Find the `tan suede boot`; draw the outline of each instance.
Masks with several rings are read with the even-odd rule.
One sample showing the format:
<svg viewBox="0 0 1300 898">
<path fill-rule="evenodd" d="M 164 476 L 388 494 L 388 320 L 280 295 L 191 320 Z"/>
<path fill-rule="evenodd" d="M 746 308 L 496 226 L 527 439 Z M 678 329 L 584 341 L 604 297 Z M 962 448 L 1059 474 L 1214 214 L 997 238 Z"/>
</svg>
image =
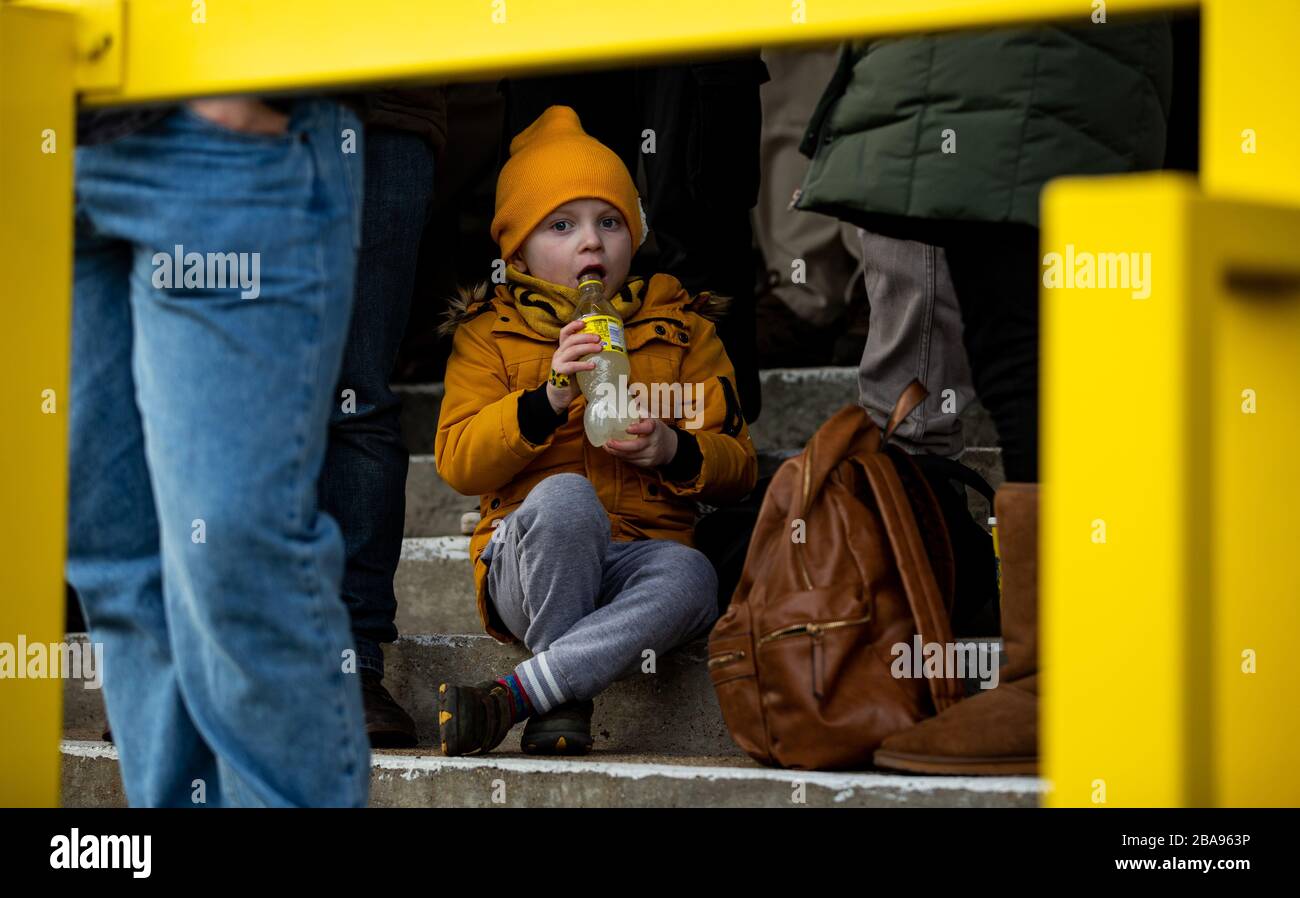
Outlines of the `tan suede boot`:
<svg viewBox="0 0 1300 898">
<path fill-rule="evenodd" d="M 922 773 L 965 775 L 1036 774 L 1038 766 L 1037 724 L 1038 622 L 1037 557 L 1038 516 L 1038 484 L 1008 482 L 997 491 L 995 498 L 1002 583 L 1001 613 L 1004 651 L 1008 663 L 1000 669 L 998 686 L 965 699 L 940 714 L 886 739 L 873 756 L 878 767 Z"/>
</svg>

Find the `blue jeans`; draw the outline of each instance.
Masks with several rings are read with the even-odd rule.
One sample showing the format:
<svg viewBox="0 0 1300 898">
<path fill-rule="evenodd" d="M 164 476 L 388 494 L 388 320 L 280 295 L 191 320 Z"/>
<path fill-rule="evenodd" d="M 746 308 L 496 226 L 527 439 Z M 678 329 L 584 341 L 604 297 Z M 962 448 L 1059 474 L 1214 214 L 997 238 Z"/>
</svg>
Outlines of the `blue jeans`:
<svg viewBox="0 0 1300 898">
<path fill-rule="evenodd" d="M 416 134 L 382 127 L 369 129 L 365 141 L 365 193 L 353 315 L 332 409 L 327 454 L 320 480 L 320 506 L 337 520 L 344 536 L 346 559 L 341 596 L 350 614 L 359 667 L 385 672 L 380 644 L 396 640 L 396 602 L 393 583 L 403 540 L 408 456 L 400 434 L 400 401 L 389 384 L 409 315 L 421 240 L 431 210 L 434 176 L 434 151 L 428 142 Z"/>
<path fill-rule="evenodd" d="M 339 598 L 344 546 L 336 523 L 318 509 L 316 487 L 350 314 L 361 201 L 360 124 L 352 113 L 327 100 L 294 102 L 287 135 L 263 136 L 231 132 L 183 108 L 128 138 L 78 150 L 67 577 L 82 598 L 91 638 L 104 644 L 106 705 L 131 805 L 191 805 L 203 792 L 208 805 L 365 805 L 370 759 L 358 676 L 346 665 L 353 648 L 346 611 Z M 253 277 L 225 287 L 208 254 L 237 254 Z M 178 245 L 205 265 L 166 271 Z M 357 132 L 358 155 L 341 153 L 344 128 Z"/>
</svg>

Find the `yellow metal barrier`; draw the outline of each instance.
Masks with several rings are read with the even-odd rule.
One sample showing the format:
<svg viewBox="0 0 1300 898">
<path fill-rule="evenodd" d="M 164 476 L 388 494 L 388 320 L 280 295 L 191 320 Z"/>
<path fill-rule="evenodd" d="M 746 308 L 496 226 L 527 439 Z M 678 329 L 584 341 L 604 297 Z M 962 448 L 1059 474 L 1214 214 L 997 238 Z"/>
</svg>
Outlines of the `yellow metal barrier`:
<svg viewBox="0 0 1300 898">
<path fill-rule="evenodd" d="M 1083 23 L 1101 6 L 1108 16 L 1201 7 L 1204 22 L 1202 170 L 1199 180 L 1163 175 L 1062 181 L 1044 196 L 1043 254 L 1060 253 L 1061 285 L 1043 289 L 1043 749 L 1052 805 L 1299 804 L 1300 776 L 1289 762 L 1300 721 L 1294 700 L 1300 677 L 1288 640 L 1300 635 L 1300 576 L 1289 543 L 1300 530 L 1300 488 L 1287 463 L 1300 439 L 1300 355 L 1300 128 L 1293 97 L 1300 73 L 1300 4 L 1292 0 L 850 0 L 757 2 L 517 0 L 427 3 L 418 0 L 296 0 L 175 3 L 162 0 L 0 0 L 0 367 L 14 391 L 16 427 L 1 439 L 3 520 L 0 524 L 0 642 L 53 641 L 61 629 L 74 90 L 87 105 L 127 104 L 222 93 L 286 91 L 405 81 L 469 79 L 878 35 L 1061 20 Z M 55 804 L 58 797 L 59 688 L 53 679 L 0 683 L 0 804 Z M 1103 289 L 1080 281 L 1082 253 L 1120 270 L 1117 253 L 1128 253 L 1128 283 Z M 1146 285 L 1132 283 L 1148 259 Z"/>
<path fill-rule="evenodd" d="M 837 40 L 848 36 L 879 35 L 1062 19 L 1087 22 L 1093 8 L 1090 0 L 719 0 L 659 0 L 650 4 L 621 0 L 492 0 L 424 2 L 417 0 L 369 0 L 362 9 L 349 0 L 222 0 L 218 3 L 132 0 L 123 3 L 122 33 L 109 47 L 127 49 L 120 62 L 121 82 L 116 88 L 103 90 L 109 57 L 83 62 L 79 82 L 91 103 L 139 102 L 218 93 L 277 91 L 417 79 L 490 79 L 549 69 L 699 55 L 715 51 Z M 1195 0 L 1107 0 L 1107 16 L 1195 7 Z M 99 8 L 105 0 L 27 0 L 42 5 L 96 9 L 102 33 L 82 37 L 87 46 L 99 46 L 112 21 Z"/>
<path fill-rule="evenodd" d="M 1043 290 L 1043 562 L 1044 752 L 1054 805 L 1295 805 L 1300 784 L 1291 762 L 1300 720 L 1292 695 L 1299 679 L 1291 643 L 1300 632 L 1300 569 L 1292 562 L 1300 526 L 1300 495 L 1292 470 L 1300 407 L 1300 210 L 1207 198 L 1190 178 L 1154 175 L 1054 181 L 1044 194 L 1043 252 L 1062 256 L 1062 284 Z"/>
<path fill-rule="evenodd" d="M 63 639 L 67 426 L 71 296 L 73 153 L 75 140 L 72 60 L 73 22 L 69 16 L 0 6 L 0 377 L 11 399 L 0 438 L 0 641 L 16 651 L 19 642 L 51 644 Z M 61 731 L 61 682 L 55 679 L 0 679 L 0 805 L 50 805 L 57 802 L 60 773 L 58 747 Z"/>
</svg>

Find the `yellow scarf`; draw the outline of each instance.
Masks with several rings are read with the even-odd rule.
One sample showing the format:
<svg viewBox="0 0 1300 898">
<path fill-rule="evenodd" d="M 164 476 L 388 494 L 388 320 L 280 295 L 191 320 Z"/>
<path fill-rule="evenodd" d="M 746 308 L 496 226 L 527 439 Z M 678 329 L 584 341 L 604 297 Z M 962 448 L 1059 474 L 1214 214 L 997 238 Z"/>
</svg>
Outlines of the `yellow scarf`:
<svg viewBox="0 0 1300 898">
<path fill-rule="evenodd" d="M 572 320 L 578 298 L 578 290 L 526 275 L 507 265 L 507 286 L 514 301 L 515 308 L 530 328 L 546 338 L 558 340 L 560 330 Z M 624 322 L 634 317 L 641 307 L 644 298 L 645 280 L 637 275 L 629 278 L 610 301 Z"/>
</svg>

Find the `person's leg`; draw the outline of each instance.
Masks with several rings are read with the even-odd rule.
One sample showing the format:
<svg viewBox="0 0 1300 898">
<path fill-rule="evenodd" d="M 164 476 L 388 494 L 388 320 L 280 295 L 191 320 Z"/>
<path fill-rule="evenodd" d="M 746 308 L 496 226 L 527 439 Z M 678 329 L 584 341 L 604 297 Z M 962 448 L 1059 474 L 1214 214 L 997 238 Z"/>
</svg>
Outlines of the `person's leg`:
<svg viewBox="0 0 1300 898">
<path fill-rule="evenodd" d="M 646 649 L 660 654 L 705 632 L 717 616 L 717 579 L 711 563 L 698 551 L 668 540 L 611 543 L 609 520 L 590 481 L 578 474 L 559 474 L 539 482 L 519 508 L 504 519 L 492 548 L 487 580 L 489 598 L 502 621 L 534 654 L 507 675 L 472 686 L 439 684 L 439 738 L 444 754 L 455 755 L 491 751 L 520 719 L 530 718 L 524 736 L 525 752 L 579 754 L 590 748 L 591 698 L 640 662 Z"/>
<path fill-rule="evenodd" d="M 229 132 L 184 109 L 149 130 L 112 145 L 120 176 L 101 185 L 105 207 L 122 188 L 147 199 L 148 217 L 123 210 L 114 223 L 135 245 L 131 300 L 135 326 L 134 371 L 161 537 L 165 610 L 182 699 L 203 739 L 217 756 L 223 797 L 237 805 L 363 805 L 367 798 L 369 765 L 358 677 L 343 670 L 353 646 L 346 611 L 340 599 L 343 543 L 336 523 L 318 509 L 317 486 L 351 307 L 362 176 L 358 157 L 340 152 L 344 130 L 362 131 L 355 116 L 330 101 L 295 102 L 287 135 L 263 136 Z M 232 288 L 207 280 L 158 280 L 172 251 L 241 261 L 241 282 Z"/>
<path fill-rule="evenodd" d="M 756 263 L 750 214 L 758 200 L 762 117 L 760 87 L 769 77 L 757 50 L 738 57 L 695 64 L 657 66 L 638 71 L 638 97 L 648 127 L 656 133 L 656 153 L 644 155 L 647 186 L 645 211 L 660 253 L 660 269 L 678 278 L 690 293 L 708 290 L 732 297 L 732 307 L 716 328 L 736 372 L 738 394 L 746 420 L 752 423 L 761 413 L 761 390 L 757 359 L 755 301 Z"/>
<path fill-rule="evenodd" d="M 791 196 L 802 183 L 810 161 L 797 150 L 808 126 L 808 118 L 838 65 L 838 47 L 822 47 L 765 49 L 761 55 L 772 79 L 760 88 L 762 104 L 761 173 L 758 201 L 754 210 L 754 231 L 771 283 L 770 294 L 787 306 L 795 317 L 812 328 L 824 329 L 844 319 L 857 282 L 860 249 L 852 228 L 832 216 L 790 209 Z M 802 263 L 797 282 L 795 261 Z"/>
<path fill-rule="evenodd" d="M 610 522 L 591 483 L 580 474 L 566 473 L 547 477 L 534 486 L 523 503 L 499 522 L 490 547 L 487 586 L 490 605 L 507 629 L 536 653 L 596 607 L 611 534 Z M 571 698 L 550 669 L 545 655 L 539 654 L 499 677 L 472 685 L 440 683 L 438 689 L 439 743 L 444 754 L 451 756 L 486 752 L 496 747 L 520 719 L 568 712 Z"/>
<path fill-rule="evenodd" d="M 488 595 L 503 623 L 534 656 L 516 666 L 514 673 L 522 682 L 533 711 L 544 713 L 574 698 L 566 685 L 556 679 L 544 650 L 598 607 L 608 552 L 612 549 L 610 520 L 591 482 L 580 474 L 568 473 L 548 477 L 533 487 L 525 501 L 500 524 L 487 576 Z"/>
<path fill-rule="evenodd" d="M 432 198 L 434 159 L 432 147 L 417 134 L 384 128 L 368 129 L 365 141 L 365 199 L 362 216 L 362 241 L 357 263 L 355 301 L 339 381 L 332 398 L 328 447 L 320 481 L 320 507 L 338 522 L 344 538 L 346 558 L 342 596 L 350 615 L 359 668 L 384 675 L 382 644 L 397 639 L 393 580 L 402 548 L 408 456 L 400 432 L 400 401 L 388 385 L 409 314 L 420 242 Z"/>
<path fill-rule="evenodd" d="M 535 711 L 543 714 L 562 704 L 592 698 L 642 660 L 644 650 L 661 654 L 707 631 L 717 615 L 717 578 L 712 565 L 701 552 L 670 540 L 609 541 L 609 520 L 590 482 L 574 473 L 544 479 L 502 526 L 507 528 L 496 546 L 489 569 L 490 595 L 503 621 L 534 655 L 514 668 Z"/>
<path fill-rule="evenodd" d="M 1039 323 L 1038 276 L 1040 269 L 1038 229 L 1018 225 L 978 224 L 965 228 L 944 247 L 961 309 L 965 342 L 977 393 L 990 414 L 997 430 L 1007 482 L 1038 482 Z"/>
<path fill-rule="evenodd" d="M 112 162 L 102 150 L 90 148 L 77 151 L 78 212 L 76 232 L 69 437 L 69 473 L 67 579 L 81 598 L 91 641 L 104 646 L 103 691 L 126 795 L 131 806 L 179 806 L 204 793 L 208 805 L 220 804 L 216 761 L 186 710 L 171 647 L 164 608 L 158 528 L 131 365 L 133 338 L 129 297 L 131 247 L 97 233 L 94 222 L 96 202 L 86 201 L 114 176 Z M 196 793 L 196 780 L 206 784 L 202 793 Z"/>
<path fill-rule="evenodd" d="M 913 379 L 919 380 L 930 393 L 919 410 L 908 417 L 895 432 L 895 441 L 907 451 L 954 457 L 964 449 L 960 414 L 975 393 L 962 339 L 962 316 L 943 247 L 859 230 L 869 308 L 869 323 L 866 343 L 859 368 L 860 402 L 878 426 L 884 427 L 899 396 Z"/>
<path fill-rule="evenodd" d="M 575 698 L 582 699 L 594 696 L 619 679 L 637 670 L 650 650 L 656 658 L 685 643 L 707 635 L 718 615 L 717 575 L 710 561 L 700 551 L 671 540 L 656 539 L 613 543 L 608 552 L 599 608 L 582 619 L 545 650 L 558 677 L 568 683 Z"/>
</svg>

